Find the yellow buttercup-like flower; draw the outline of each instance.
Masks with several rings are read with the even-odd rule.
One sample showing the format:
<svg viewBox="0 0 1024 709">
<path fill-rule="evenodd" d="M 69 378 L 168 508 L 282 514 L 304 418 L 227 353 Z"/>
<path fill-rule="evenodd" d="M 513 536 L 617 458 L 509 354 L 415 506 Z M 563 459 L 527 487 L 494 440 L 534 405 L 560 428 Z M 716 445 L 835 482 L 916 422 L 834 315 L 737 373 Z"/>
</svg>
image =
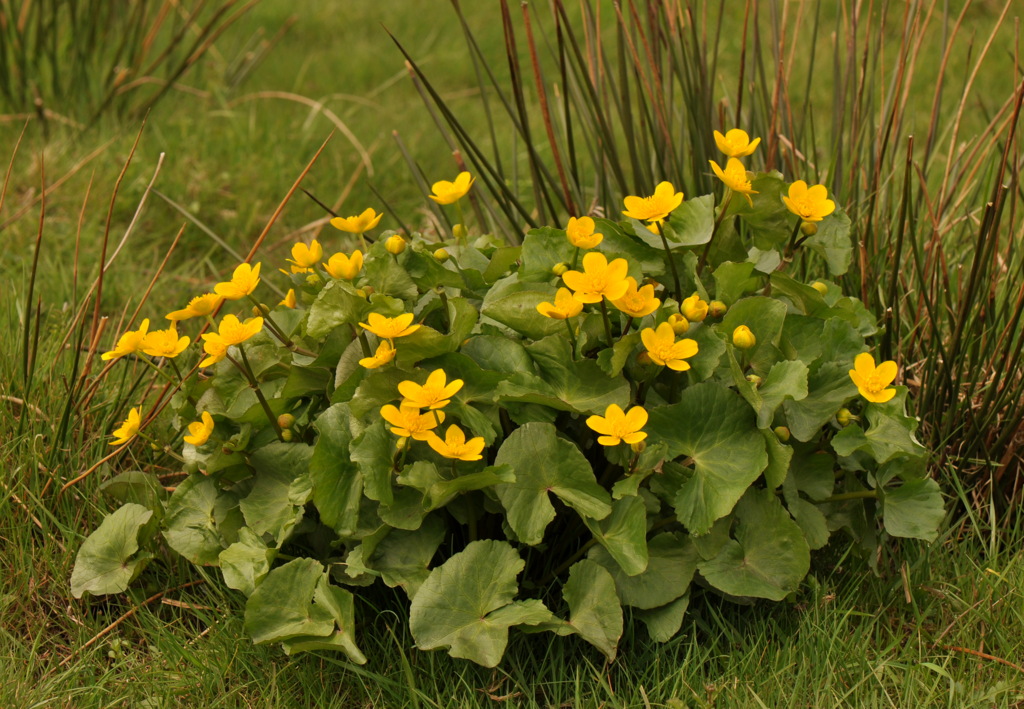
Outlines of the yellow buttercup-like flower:
<svg viewBox="0 0 1024 709">
<path fill-rule="evenodd" d="M 675 334 L 678 335 L 685 334 L 689 329 L 689 322 L 683 315 L 676 313 L 669 316 L 667 322 L 672 328 Z"/>
<path fill-rule="evenodd" d="M 144 319 L 140 325 L 139 329 L 134 331 L 126 331 L 119 339 L 113 350 L 107 352 L 102 354 L 101 359 L 105 361 L 110 360 L 117 359 L 136 352 L 141 351 L 143 341 L 147 334 L 150 322 L 149 319 Z"/>
<path fill-rule="evenodd" d="M 629 286 L 626 277 L 629 265 L 624 258 L 618 258 L 609 263 L 602 252 L 589 252 L 582 257 L 583 272 L 572 270 L 565 272 L 562 277 L 565 284 L 574 291 L 573 297 L 582 303 L 599 303 L 605 296 L 610 300 L 615 300 L 624 296 Z"/>
<path fill-rule="evenodd" d="M 204 445 L 208 440 L 214 429 L 214 422 L 211 415 L 204 410 L 201 414 L 201 420 L 188 425 L 189 435 L 184 436 L 183 441 L 197 447 Z"/>
<path fill-rule="evenodd" d="M 756 194 L 759 192 L 753 190 L 750 179 L 744 166 L 738 159 L 730 157 L 724 170 L 714 161 L 709 161 L 715 173 L 729 189 L 746 197 L 748 203 L 752 206 L 752 201 L 751 194 Z"/>
<path fill-rule="evenodd" d="M 701 322 L 708 316 L 709 305 L 706 301 L 702 300 L 698 294 L 694 293 L 693 295 L 683 300 L 680 306 L 680 310 L 689 322 Z"/>
<path fill-rule="evenodd" d="M 419 324 L 413 325 L 414 314 L 408 313 L 393 317 L 386 317 L 378 313 L 369 313 L 368 318 L 368 323 L 359 323 L 360 326 L 381 338 L 392 339 L 408 335 L 420 328 Z"/>
<path fill-rule="evenodd" d="M 748 156 L 752 154 L 760 142 L 760 138 L 755 138 L 752 142 L 749 138 L 748 134 L 742 129 L 732 129 L 723 134 L 718 131 L 714 131 L 714 138 L 717 146 L 720 151 L 731 158 L 736 158 Z"/>
<path fill-rule="evenodd" d="M 359 365 L 368 369 L 376 369 L 392 361 L 396 355 L 396 351 L 389 340 L 384 340 L 380 342 L 374 355 L 359 360 Z"/>
<path fill-rule="evenodd" d="M 592 218 L 584 216 L 579 218 L 574 217 L 570 218 L 566 230 L 567 238 L 573 246 L 583 249 L 590 249 L 596 247 L 603 239 L 603 234 L 595 232 L 596 225 Z"/>
<path fill-rule="evenodd" d="M 606 446 L 613 446 L 623 442 L 630 444 L 637 443 L 647 437 L 647 433 L 641 430 L 648 420 L 648 414 L 642 406 L 635 406 L 625 413 L 617 404 L 611 404 L 607 408 L 603 417 L 595 415 L 589 416 L 586 422 L 588 427 L 601 435 L 597 439 L 599 444 Z"/>
<path fill-rule="evenodd" d="M 892 399 L 896 395 L 896 390 L 887 387 L 894 382 L 898 372 L 898 367 L 895 361 L 885 361 L 876 366 L 873 356 L 869 353 L 861 353 L 855 358 L 854 369 L 849 370 L 849 374 L 861 395 L 870 402 L 877 403 L 884 403 Z"/>
<path fill-rule="evenodd" d="M 294 310 L 297 306 L 297 298 L 294 288 L 288 290 L 285 297 L 277 304 Z"/>
<path fill-rule="evenodd" d="M 327 263 L 322 264 L 327 273 L 334 278 L 348 280 L 352 280 L 356 278 L 363 266 L 363 256 L 361 250 L 355 250 L 350 257 L 342 253 L 336 253 L 331 256 Z"/>
<path fill-rule="evenodd" d="M 429 195 L 431 199 L 440 204 L 445 205 L 453 204 L 467 194 L 475 179 L 471 177 L 469 172 L 464 171 L 459 173 L 454 182 L 450 182 L 444 180 L 436 182 L 432 185 L 432 190 L 433 194 Z"/>
<path fill-rule="evenodd" d="M 223 297 L 214 293 L 207 293 L 195 297 L 191 299 L 185 308 L 168 313 L 165 317 L 169 320 L 176 321 L 186 320 L 195 317 L 204 317 L 214 312 L 224 299 Z"/>
<path fill-rule="evenodd" d="M 624 198 L 625 210 L 623 215 L 642 221 L 659 221 L 667 218 L 669 214 L 683 202 L 683 193 L 675 191 L 674 187 L 670 182 L 664 181 L 657 186 L 653 195 L 648 197 L 628 196 Z"/>
<path fill-rule="evenodd" d="M 287 259 L 289 263 L 293 264 L 292 271 L 296 273 L 305 272 L 312 268 L 323 257 L 323 248 L 315 238 L 309 245 L 301 242 L 294 244 L 291 250 L 292 259 Z"/>
<path fill-rule="evenodd" d="M 206 333 L 202 335 L 204 352 L 208 355 L 200 363 L 201 368 L 211 366 L 222 360 L 226 357 L 229 345 L 216 333 Z"/>
<path fill-rule="evenodd" d="M 661 300 L 654 296 L 654 286 L 650 284 L 644 285 L 638 289 L 636 280 L 632 277 L 626 277 L 627 287 L 626 293 L 622 297 L 612 300 L 612 304 L 619 310 L 634 318 L 643 317 L 655 311 L 661 305 Z"/>
<path fill-rule="evenodd" d="M 735 346 L 740 349 L 750 349 L 756 345 L 756 337 L 747 325 L 740 325 L 734 329 L 732 336 L 732 341 Z"/>
<path fill-rule="evenodd" d="M 820 221 L 835 210 L 836 205 L 833 201 L 827 198 L 828 194 L 827 189 L 824 185 L 816 185 L 809 187 L 802 179 L 791 184 L 787 196 L 783 195 L 782 199 L 789 210 L 806 222 L 815 222 Z"/>
<path fill-rule="evenodd" d="M 360 214 L 356 216 L 346 217 L 335 217 L 330 220 L 331 225 L 340 230 L 348 233 L 361 234 L 372 229 L 378 225 L 383 216 L 383 213 L 377 214 L 373 208 L 368 208 Z"/>
<path fill-rule="evenodd" d="M 666 322 L 660 324 L 656 328 L 646 328 L 641 331 L 641 340 L 651 360 L 658 365 L 665 366 L 676 371 L 685 371 L 690 369 L 690 364 L 684 360 L 698 354 L 698 344 L 694 339 L 685 338 L 677 342 L 675 338 L 676 334 L 672 324 Z"/>
<path fill-rule="evenodd" d="M 571 292 L 568 288 L 561 287 L 557 291 L 554 302 L 542 302 L 536 306 L 537 311 L 542 315 L 549 318 L 563 320 L 574 317 L 582 311 L 584 304 L 574 298 Z"/>
<path fill-rule="evenodd" d="M 215 287 L 215 293 L 229 300 L 237 300 L 252 294 L 259 282 L 260 262 L 252 266 L 246 262 L 238 266 L 234 271 L 230 281 L 218 283 Z"/>
<path fill-rule="evenodd" d="M 443 440 L 435 433 L 431 431 L 426 440 L 431 448 L 444 457 L 465 461 L 475 461 L 483 459 L 481 453 L 485 445 L 484 437 L 475 437 L 467 441 L 465 434 L 457 425 L 450 425 Z"/>
<path fill-rule="evenodd" d="M 464 381 L 457 378 L 448 383 L 446 374 L 441 368 L 432 372 L 428 377 L 424 385 L 420 385 L 410 380 L 400 382 L 397 388 L 404 398 L 402 405 L 412 405 L 418 408 L 439 409 L 450 403 L 450 398 L 463 387 Z"/>
<path fill-rule="evenodd" d="M 243 322 L 239 320 L 236 316 L 229 314 L 224 317 L 219 325 L 218 334 L 222 340 L 230 346 L 240 344 L 246 341 L 258 333 L 263 327 L 264 321 L 262 317 L 249 318 Z"/>
<path fill-rule="evenodd" d="M 163 330 L 158 330 L 147 333 L 142 342 L 141 349 L 145 354 L 155 357 L 175 358 L 187 348 L 191 341 L 188 336 L 179 336 L 173 323 L 170 328 Z"/>
<path fill-rule="evenodd" d="M 112 435 L 113 439 L 109 445 L 123 445 L 132 439 L 139 431 L 141 424 L 140 411 L 138 407 L 133 407 L 120 427 L 115 430 Z"/>
<path fill-rule="evenodd" d="M 429 437 L 431 430 L 444 421 L 445 415 L 443 411 L 435 411 L 421 414 L 417 407 L 403 404 L 400 408 L 389 404 L 381 408 L 380 412 L 385 421 L 391 424 L 391 431 L 402 438 L 411 437 L 416 440 L 425 440 Z"/>
</svg>

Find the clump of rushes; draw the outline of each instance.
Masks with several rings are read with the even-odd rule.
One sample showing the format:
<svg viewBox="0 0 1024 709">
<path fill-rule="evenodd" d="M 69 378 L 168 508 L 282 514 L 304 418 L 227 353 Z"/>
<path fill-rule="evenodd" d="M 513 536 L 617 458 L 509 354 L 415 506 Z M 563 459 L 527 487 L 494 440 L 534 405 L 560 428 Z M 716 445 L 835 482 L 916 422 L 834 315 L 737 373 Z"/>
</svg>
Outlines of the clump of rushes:
<svg viewBox="0 0 1024 709">
<path fill-rule="evenodd" d="M 106 357 L 109 367 L 177 367 L 167 383 L 181 390 L 161 416 L 137 406 L 113 432 L 118 451 L 147 439 L 188 472 L 166 502 L 154 496 L 127 505 L 91 536 L 73 575 L 73 594 L 120 592 L 129 583 L 122 561 L 140 571 L 159 542 L 200 566 L 220 566 L 226 584 L 247 595 L 245 629 L 259 643 L 282 643 L 287 651 L 334 650 L 360 663 L 354 596 L 373 583 L 401 587 L 409 599 L 409 627 L 419 650 L 446 648 L 454 655 L 491 667 L 500 661 L 511 629 L 579 635 L 613 659 L 628 605 L 660 641 L 679 629 L 697 572 L 707 593 L 781 601 L 799 590 L 812 556 L 834 532 L 857 540 L 853 548 L 875 559 L 887 535 L 933 539 L 944 512 L 938 487 L 921 473 L 924 456 L 892 360 L 876 365 L 867 338 L 873 322 L 860 302 L 831 286 L 824 294 L 786 272 L 790 217 L 778 175 L 757 172 L 733 216 L 730 252 L 749 261 L 720 264 L 712 248 L 712 278 L 698 275 L 714 198 L 705 194 L 689 203 L 666 181 L 648 197 L 628 197 L 622 221 L 587 216 L 527 233 L 520 247 L 504 247 L 491 235 L 443 240 L 384 232 L 363 250 L 349 252 L 343 242 L 296 244 L 278 270 L 289 294 L 273 309 L 260 301 L 260 265 L 241 264 L 226 281 L 169 316 L 175 325 L 154 333 L 146 322 L 119 335 Z M 473 182 L 461 177 L 434 190 L 435 202 L 456 204 Z M 836 210 L 818 217 L 833 250 L 847 237 Z M 356 235 L 377 224 L 373 211 L 339 222 Z M 738 155 L 757 146 L 757 140 L 727 132 L 725 142 Z M 686 230 L 703 222 L 704 241 Z M 686 573 L 664 574 L 688 558 Z"/>
</svg>

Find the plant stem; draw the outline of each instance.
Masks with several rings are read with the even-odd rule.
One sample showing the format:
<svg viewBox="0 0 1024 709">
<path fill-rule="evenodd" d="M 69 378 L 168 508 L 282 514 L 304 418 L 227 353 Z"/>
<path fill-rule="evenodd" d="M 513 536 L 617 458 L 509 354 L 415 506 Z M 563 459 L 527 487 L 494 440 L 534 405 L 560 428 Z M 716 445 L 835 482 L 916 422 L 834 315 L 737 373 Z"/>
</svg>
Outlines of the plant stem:
<svg viewBox="0 0 1024 709">
<path fill-rule="evenodd" d="M 260 389 L 253 373 L 242 345 L 237 345 L 238 349 L 241 355 L 242 362 L 240 363 L 229 355 L 225 355 L 246 377 L 250 387 L 254 392 L 269 421 L 274 429 L 279 439 L 283 442 L 284 438 L 282 430 L 265 397 Z"/>
<path fill-rule="evenodd" d="M 461 237 L 454 234 L 454 226 L 453 229 L 453 235 L 461 246 L 468 246 L 468 231 L 466 227 L 463 210 L 461 204 L 461 200 L 456 200 L 455 204 L 458 220 L 458 222 L 462 227 Z"/>
<path fill-rule="evenodd" d="M 450 332 L 451 326 L 448 308 L 448 299 L 443 286 L 437 286 L 436 291 L 442 304 L 442 313 L 445 330 Z"/>
<path fill-rule="evenodd" d="M 575 247 L 571 266 L 571 270 L 575 270 L 577 267 L 580 250 L 580 247 Z"/>
<path fill-rule="evenodd" d="M 609 316 L 605 300 L 602 298 L 600 305 L 602 313 L 605 332 L 609 348 L 612 347 L 614 343 L 613 341 Z"/>
<path fill-rule="evenodd" d="M 676 266 L 665 234 L 665 230 L 670 228 L 666 221 L 659 229 L 659 233 L 673 280 L 675 295 L 677 302 L 682 302 L 682 295 L 681 284 Z"/>
<path fill-rule="evenodd" d="M 722 205 L 719 213 L 713 226 L 712 234 L 703 251 L 696 268 L 696 272 L 698 276 L 701 274 L 709 255 L 710 249 L 718 230 L 725 216 L 726 211 L 733 196 L 732 190 L 728 190 L 727 196 Z"/>
<path fill-rule="evenodd" d="M 861 490 L 834 495 L 829 497 L 821 502 L 836 502 L 860 499 L 878 499 L 878 490 Z"/>
<path fill-rule="evenodd" d="M 571 346 L 571 358 L 575 361 L 577 353 L 577 341 L 573 327 L 570 322 L 570 318 L 566 318 L 564 321 L 566 325 L 569 335 Z"/>
</svg>

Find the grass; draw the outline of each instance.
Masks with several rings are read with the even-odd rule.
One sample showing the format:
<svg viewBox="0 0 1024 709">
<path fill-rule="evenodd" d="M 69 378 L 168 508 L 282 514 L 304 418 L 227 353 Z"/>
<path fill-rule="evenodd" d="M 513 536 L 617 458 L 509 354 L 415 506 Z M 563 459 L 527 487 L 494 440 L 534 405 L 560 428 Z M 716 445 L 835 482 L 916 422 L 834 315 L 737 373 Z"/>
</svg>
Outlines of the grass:
<svg viewBox="0 0 1024 709">
<path fill-rule="evenodd" d="M 944 540 L 929 548 L 907 544 L 883 564 L 881 578 L 844 556 L 840 541 L 791 605 L 736 606 L 706 594 L 694 599 L 681 636 L 666 645 L 649 644 L 639 624 L 629 624 L 618 661 L 608 667 L 584 644 L 514 634 L 506 662 L 495 672 L 415 649 L 392 596 L 372 596 L 358 616 L 373 619 L 357 630 L 370 664 L 358 669 L 324 653 L 285 658 L 278 648 L 253 647 L 241 629 L 242 597 L 169 555 L 158 558 L 126 597 L 69 601 L 68 580 L 75 551 L 111 506 L 100 492 L 105 466 L 58 499 L 54 489 L 107 455 L 106 434 L 123 413 L 127 394 L 149 384 L 122 367 L 63 421 L 69 388 L 84 378 L 90 329 L 75 330 L 67 349 L 62 341 L 97 269 L 110 196 L 139 126 L 107 116 L 87 133 L 29 123 L 0 215 L 5 248 L 0 253 L 0 442 L 0 575 L 0 654 L 10 669 L 0 691 L 1 706 L 553 706 L 781 707 L 838 706 L 1024 706 L 1024 671 L 1005 665 L 1024 658 L 1024 562 L 1020 521 L 995 524 L 964 488 L 953 502 L 986 514 L 952 525 Z M 405 220 L 429 229 L 433 218 L 392 135 L 393 129 L 430 179 L 453 176 L 457 165 L 426 113 L 401 61 L 377 23 L 393 32 L 468 126 L 485 126 L 474 67 L 465 58 L 454 13 L 438 12 L 425 24 L 408 0 L 356 4 L 339 17 L 328 3 L 265 1 L 243 16 L 186 81 L 191 88 L 155 105 L 112 209 L 111 248 L 121 239 L 164 153 L 164 162 L 133 233 L 105 281 L 101 312 L 111 318 L 98 347 L 109 344 L 123 312 L 131 314 L 182 224 L 186 229 L 152 298 L 173 307 L 234 264 L 227 248 L 246 252 L 327 132 L 339 130 L 304 185 L 345 215 L 381 203 L 369 189 L 370 183 Z M 291 201 L 265 243 L 265 258 L 280 261 L 295 238 L 318 232 L 324 212 L 300 195 Z M 488 61 L 502 61 L 502 29 L 485 3 L 462 8 Z M 271 36 L 294 13 L 295 23 L 257 67 L 240 77 L 235 59 Z M 32 249 L 39 233 L 39 192 L 70 173 L 68 180 L 48 194 L 34 297 L 28 299 Z M 977 2 L 967 18 L 980 39 L 1000 8 Z M 0 143 L 11 154 L 23 123 L 0 121 Z M 118 469 L 155 464 L 141 447 L 117 462 Z M 938 59 L 928 44 L 918 61 L 924 86 Z M 982 90 L 996 92 L 1000 79 L 984 75 Z M 921 126 L 926 113 L 917 108 L 908 121 Z M 26 377 L 24 341 L 35 375 Z M 943 115 L 953 106 L 950 90 L 942 100 Z M 726 36 L 724 47 L 737 47 L 736 33 Z M 988 123 L 980 109 L 966 119 Z M 370 155 L 371 174 L 358 146 Z"/>
</svg>

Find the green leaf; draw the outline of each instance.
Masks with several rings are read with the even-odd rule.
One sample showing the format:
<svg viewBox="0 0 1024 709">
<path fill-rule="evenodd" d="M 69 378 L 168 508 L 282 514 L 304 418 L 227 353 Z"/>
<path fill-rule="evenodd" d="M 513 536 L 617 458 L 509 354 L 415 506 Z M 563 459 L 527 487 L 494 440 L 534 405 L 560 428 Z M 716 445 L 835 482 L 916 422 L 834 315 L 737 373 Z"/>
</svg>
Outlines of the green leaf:
<svg viewBox="0 0 1024 709">
<path fill-rule="evenodd" d="M 654 439 L 665 441 L 669 447 L 668 460 L 685 454 L 693 459 L 695 472 L 680 488 L 674 503 L 679 520 L 695 535 L 707 534 L 715 520 L 726 516 L 769 463 L 764 440 L 757 429 L 749 406 L 737 395 L 714 383 L 704 383 L 685 389 L 678 404 L 653 409 L 646 430 Z"/>
<path fill-rule="evenodd" d="M 609 377 L 595 361 L 587 359 L 573 361 L 567 339 L 556 335 L 531 344 L 526 349 L 536 364 L 541 378 L 548 384 L 538 392 L 541 397 L 555 398 L 570 406 L 569 410 L 581 413 L 603 414 L 609 404 L 613 403 L 626 407 L 630 395 L 628 382 L 621 376 Z M 497 388 L 504 398 L 514 382 L 523 381 L 523 377 L 513 378 Z"/>
<path fill-rule="evenodd" d="M 775 249 L 780 247 L 790 238 L 794 224 L 794 217 L 785 206 L 780 196 L 789 189 L 778 172 L 758 173 L 751 182 L 752 189 L 758 193 L 751 196 L 752 204 L 745 199 L 737 195 L 730 202 L 727 213 L 740 215 L 755 246 L 763 250 Z"/>
<path fill-rule="evenodd" d="M 358 523 L 358 515 L 362 493 L 362 476 L 357 465 L 350 458 L 350 448 L 352 440 L 349 424 L 351 413 L 348 404 L 335 404 L 321 413 L 314 422 L 318 435 L 309 464 L 309 472 L 313 487 L 313 502 L 319 513 L 321 521 L 333 529 L 343 539 L 354 536 Z"/>
<path fill-rule="evenodd" d="M 371 258 L 367 259 L 365 271 L 367 281 L 372 284 L 376 293 L 403 299 L 415 298 L 418 294 L 417 286 L 403 267 L 386 251 L 381 250 Z"/>
<path fill-rule="evenodd" d="M 926 454 L 926 450 L 913 435 L 918 425 L 916 419 L 905 415 L 904 411 L 907 388 L 897 386 L 897 395 L 889 402 L 882 404 L 869 403 L 865 412 L 869 425 L 868 431 L 864 431 L 856 424 L 849 424 L 833 438 L 832 446 L 840 456 L 851 456 L 858 449 L 869 453 L 880 465 L 900 456 L 921 457 Z"/>
<path fill-rule="evenodd" d="M 734 303 L 744 294 L 756 290 L 762 283 L 761 278 L 753 276 L 754 264 L 747 262 L 735 263 L 726 261 L 716 268 L 713 275 L 716 285 L 715 293 L 717 299 L 730 306 Z"/>
<path fill-rule="evenodd" d="M 326 577 L 321 562 L 307 558 L 297 558 L 271 571 L 256 588 L 246 604 L 244 622 L 246 631 L 257 645 L 302 636 L 328 637 L 334 630 L 334 620 L 329 610 L 313 602 L 314 593 L 321 579 Z"/>
<path fill-rule="evenodd" d="M 424 650 L 448 647 L 450 656 L 471 660 L 486 667 L 495 667 L 500 660 L 507 644 L 509 627 L 520 624 L 537 624 L 551 619 L 551 614 L 537 602 L 530 604 L 515 603 L 513 599 L 518 591 L 516 578 L 526 564 L 511 545 L 502 541 L 486 540 L 472 542 L 440 566 L 433 569 L 412 600 L 410 612 L 410 628 L 419 649 Z"/>
<path fill-rule="evenodd" d="M 169 546 L 194 564 L 201 565 L 217 565 L 220 552 L 235 540 L 222 532 L 220 526 L 232 513 L 237 514 L 237 500 L 228 493 L 219 491 L 214 480 L 199 474 L 193 474 L 180 483 L 167 504 L 163 536 Z M 227 526 L 234 526 L 232 521 Z"/>
<path fill-rule="evenodd" d="M 736 507 L 737 526 L 736 539 L 730 540 L 716 557 L 698 564 L 699 571 L 711 585 L 733 596 L 749 596 L 781 601 L 790 593 L 796 590 L 809 569 L 810 553 L 807 541 L 801 529 L 789 516 L 781 503 L 771 491 L 752 491 Z"/>
<path fill-rule="evenodd" d="M 304 512 L 304 502 L 294 502 L 288 498 L 293 481 L 307 474 L 313 448 L 304 444 L 275 441 L 253 452 L 249 461 L 256 471 L 251 492 L 238 503 L 248 526 L 259 535 L 269 533 L 279 545 L 290 536 L 294 528 L 302 519 Z"/>
<path fill-rule="evenodd" d="M 852 261 L 851 220 L 839 207 L 835 212 L 819 222 L 817 233 L 806 240 L 805 246 L 825 259 L 831 274 L 835 276 L 846 274 Z"/>
<path fill-rule="evenodd" d="M 570 609 L 570 617 L 568 623 L 582 638 L 602 651 L 610 662 L 615 659 L 617 644 L 623 631 L 623 617 L 612 576 L 604 567 L 592 561 L 584 559 L 573 565 L 563 589 L 563 595 Z"/>
<path fill-rule="evenodd" d="M 726 342 L 720 334 L 707 325 L 694 326 L 682 337 L 692 339 L 698 344 L 698 353 L 687 360 L 691 367 L 692 375 L 699 381 L 704 381 L 713 375 L 727 349 Z"/>
<path fill-rule="evenodd" d="M 378 543 L 367 563 L 374 570 L 380 572 L 382 578 L 389 587 L 401 587 L 411 600 L 429 575 L 430 563 L 443 540 L 446 532 L 445 524 L 436 516 L 427 516 L 417 531 L 393 530 Z"/>
<path fill-rule="evenodd" d="M 627 576 L 637 576 L 648 568 L 649 556 L 646 538 L 646 508 L 642 499 L 637 496 L 629 496 L 616 501 L 612 504 L 611 513 L 601 521 L 584 517 L 585 523 L 601 546 L 605 549 Z"/>
<path fill-rule="evenodd" d="M 522 242 L 522 264 L 518 272 L 520 281 L 549 283 L 554 276 L 552 269 L 558 263 L 571 265 L 575 248 L 569 241 L 565 231 L 550 227 L 542 227 L 528 232 Z"/>
<path fill-rule="evenodd" d="M 653 641 L 662 643 L 667 642 L 675 636 L 680 630 L 684 616 L 689 604 L 690 597 L 688 592 L 670 603 L 660 607 L 647 610 L 638 610 L 634 612 L 634 616 L 644 622 Z"/>
<path fill-rule="evenodd" d="M 134 503 L 142 505 L 153 512 L 156 520 L 162 519 L 164 510 L 163 502 L 168 495 L 155 474 L 135 470 L 121 473 L 106 481 L 100 487 L 101 491 L 122 503 Z"/>
<path fill-rule="evenodd" d="M 762 429 L 770 428 L 776 411 L 785 399 L 802 400 L 808 395 L 807 387 L 808 367 L 800 360 L 785 360 L 775 363 L 760 386 L 756 386 L 747 380 L 742 369 L 736 359 L 734 350 L 730 347 L 729 352 L 730 364 L 734 382 L 740 394 L 750 403 L 757 415 L 757 426 Z"/>
<path fill-rule="evenodd" d="M 461 289 L 466 287 L 465 281 L 453 266 L 447 267 L 436 259 L 431 251 L 426 251 L 419 243 L 413 241 L 411 249 L 407 249 L 407 258 L 404 265 L 408 274 L 416 284 L 421 291 L 425 292 L 439 285 Z"/>
<path fill-rule="evenodd" d="M 780 343 L 782 331 L 787 309 L 782 301 L 763 296 L 752 296 L 738 301 L 731 306 L 716 329 L 728 342 L 732 342 L 732 334 L 739 325 L 746 325 L 755 334 L 756 345 L 743 354 L 756 370 L 767 371 L 777 358 L 776 349 Z"/>
<path fill-rule="evenodd" d="M 519 540 L 532 546 L 539 544 L 548 525 L 555 517 L 555 510 L 548 497 L 548 492 L 557 495 L 562 501 L 585 517 L 602 519 L 611 513 L 610 498 L 607 491 L 598 484 L 590 465 L 575 444 L 559 437 L 555 426 L 544 423 L 529 423 L 519 427 L 504 441 L 494 461 L 497 466 L 509 465 L 515 472 L 515 482 L 495 485 L 494 490 L 507 512 L 507 521 Z"/>
<path fill-rule="evenodd" d="M 765 481 L 768 488 L 773 490 L 783 483 L 789 472 L 791 460 L 794 452 L 792 447 L 782 443 L 774 432 L 763 428 L 761 432 L 766 444 L 769 462 L 764 472 Z"/>
<path fill-rule="evenodd" d="M 153 516 L 153 511 L 136 503 L 128 503 L 106 516 L 98 528 L 86 538 L 78 553 L 71 578 L 71 590 L 74 597 L 80 599 L 85 592 L 98 595 L 123 592 L 138 575 L 152 556 L 148 551 L 138 555 L 140 533 Z"/>
<path fill-rule="evenodd" d="M 507 275 L 510 268 L 520 260 L 523 250 L 521 246 L 504 246 L 496 249 L 491 257 L 490 263 L 484 272 L 483 277 L 486 282 L 490 284 Z"/>
<path fill-rule="evenodd" d="M 607 348 L 598 353 L 597 363 L 602 371 L 609 377 L 615 377 L 620 374 L 628 359 L 640 341 L 640 332 L 634 332 L 624 337 L 620 337 L 611 348 Z"/>
<path fill-rule="evenodd" d="M 666 237 L 672 247 L 687 247 L 703 245 L 709 242 L 712 238 L 715 215 L 714 195 L 704 195 L 699 197 L 684 201 L 680 206 L 673 211 L 668 220 L 671 229 L 666 233 Z"/>
<path fill-rule="evenodd" d="M 328 611 L 338 627 L 328 637 L 312 636 L 300 636 L 283 641 L 285 652 L 290 655 L 299 652 L 321 650 L 338 650 L 344 652 L 350 660 L 358 664 L 366 664 L 366 658 L 356 644 L 352 636 L 354 629 L 354 597 L 349 591 L 329 584 L 326 573 L 318 582 L 313 598 L 315 605 Z"/>
<path fill-rule="evenodd" d="M 542 316 L 536 309 L 537 305 L 543 302 L 553 302 L 556 290 L 553 286 L 537 283 L 521 284 L 515 274 L 496 283 L 488 292 L 482 303 L 480 311 L 483 316 L 531 339 L 539 339 L 553 333 L 564 329 L 564 324 L 560 321 Z"/>
<path fill-rule="evenodd" d="M 395 437 L 388 429 L 384 420 L 379 417 L 354 440 L 350 450 L 351 460 L 356 463 L 363 476 L 364 494 L 370 499 L 389 506 L 393 501 L 393 491 L 391 483 L 392 467 L 392 459 L 395 449 Z"/>
<path fill-rule="evenodd" d="M 305 329 L 309 336 L 318 339 L 322 338 L 338 327 L 357 324 L 370 309 L 366 299 L 356 294 L 351 285 L 340 281 L 330 280 L 319 293 L 316 300 L 310 307 Z"/>
<path fill-rule="evenodd" d="M 856 389 L 848 374 L 849 365 L 845 367 L 836 363 L 826 363 L 812 371 L 808 378 L 808 396 L 799 401 L 791 400 L 784 401 L 783 406 L 789 428 L 792 434 L 798 441 L 807 442 L 817 437 L 820 430 L 850 398 L 856 394 Z"/>
<path fill-rule="evenodd" d="M 419 361 L 458 350 L 462 342 L 470 335 L 478 319 L 478 311 L 467 299 L 459 297 L 453 297 L 448 299 L 448 321 L 450 325 L 449 334 L 443 334 L 430 327 L 422 326 L 410 335 L 401 339 L 398 349 L 397 359 L 399 366 L 405 368 L 410 367 Z"/>
<path fill-rule="evenodd" d="M 277 550 L 268 547 L 261 537 L 246 526 L 239 530 L 239 540 L 220 553 L 219 561 L 226 585 L 251 596 L 255 589 L 267 574 L 277 554 Z"/>
<path fill-rule="evenodd" d="M 790 513 L 805 535 L 810 550 L 816 550 L 824 547 L 828 542 L 830 534 L 826 517 L 817 506 L 810 502 L 799 497 L 791 501 L 787 500 L 787 505 Z"/>
<path fill-rule="evenodd" d="M 894 489 L 886 489 L 882 498 L 882 513 L 885 529 L 891 536 L 921 539 L 930 542 L 934 541 L 945 516 L 944 506 L 939 486 L 935 480 L 928 478 L 908 481 Z"/>
<path fill-rule="evenodd" d="M 598 546 L 592 548 L 587 556 L 609 570 L 614 579 L 616 591 L 622 604 L 642 609 L 652 609 L 669 603 L 686 593 L 696 570 L 698 558 L 697 551 L 688 538 L 682 539 L 670 533 L 663 533 L 652 538 L 648 544 L 649 561 L 646 568 L 642 573 L 632 576 L 626 574 L 605 548 Z"/>
<path fill-rule="evenodd" d="M 473 336 L 461 347 L 460 352 L 475 361 L 482 369 L 511 374 L 519 372 L 535 373 L 533 362 L 523 345 L 519 342 L 507 338 L 490 335 Z"/>
</svg>

